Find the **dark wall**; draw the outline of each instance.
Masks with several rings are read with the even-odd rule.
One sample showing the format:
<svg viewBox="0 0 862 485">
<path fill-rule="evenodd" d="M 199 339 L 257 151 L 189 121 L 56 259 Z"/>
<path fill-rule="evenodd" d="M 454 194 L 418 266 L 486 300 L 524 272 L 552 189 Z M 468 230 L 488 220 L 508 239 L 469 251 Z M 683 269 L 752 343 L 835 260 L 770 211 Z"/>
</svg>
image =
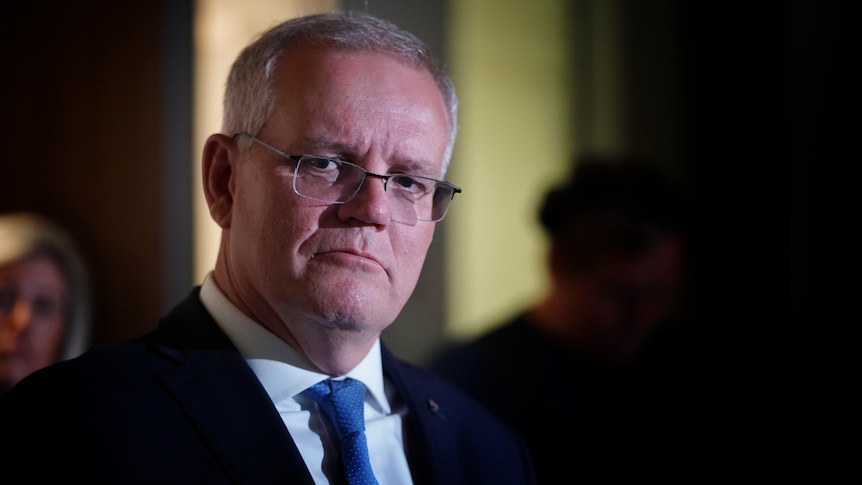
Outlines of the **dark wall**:
<svg viewBox="0 0 862 485">
<path fill-rule="evenodd" d="M 795 2 L 761 1 L 742 11 L 717 13 L 707 8 L 688 9 L 690 45 L 687 50 L 688 108 L 691 135 L 687 149 L 691 166 L 690 172 L 702 213 L 699 279 L 702 314 L 731 338 L 759 353 L 810 340 L 830 305 L 824 306 L 827 288 L 823 270 L 827 257 L 825 216 L 839 207 L 826 208 L 824 198 L 842 178 L 834 169 L 842 165 L 857 126 L 858 86 L 850 79 L 857 56 L 859 9 L 854 2 Z"/>
<path fill-rule="evenodd" d="M 839 243 L 845 220 L 857 219 L 840 203 L 847 185 L 846 167 L 852 166 L 859 132 L 859 79 L 853 66 L 859 61 L 860 6 L 854 1 L 761 1 L 719 11 L 710 7 L 689 5 L 686 10 L 688 43 L 686 56 L 687 100 L 691 135 L 687 148 L 701 221 L 695 272 L 696 308 L 712 342 L 708 373 L 696 377 L 715 399 L 713 431 L 727 437 L 746 436 L 732 452 L 738 463 L 748 463 L 765 476 L 826 479 L 838 473 L 841 453 L 826 438 L 829 428 L 841 425 L 840 383 L 847 361 L 841 327 L 846 327 L 846 301 L 835 273 L 846 271 L 849 252 Z"/>
<path fill-rule="evenodd" d="M 166 70 L 165 51 L 188 51 L 190 28 L 175 27 L 189 17 L 188 2 L 112 1 L 86 0 L 74 2 L 4 2 L 0 25 L 0 38 L 4 47 L 0 67 L 0 88 L 5 100 L 0 142 L 4 148 L 0 196 L 0 211 L 28 210 L 46 214 L 67 227 L 82 248 L 93 278 L 95 343 L 114 342 L 153 327 L 162 313 L 164 281 L 181 279 L 185 262 L 166 272 L 163 262 L 190 238 L 170 232 L 183 223 L 172 222 L 165 215 L 184 208 L 175 201 L 171 207 L 165 206 L 165 193 L 183 174 L 169 168 L 178 166 L 177 153 L 182 156 L 182 143 L 170 145 L 164 128 L 190 118 L 188 98 L 173 96 L 172 119 L 166 119 L 163 101 L 183 86 L 169 86 L 173 76 Z M 172 31 L 179 41 L 171 42 L 165 36 Z M 188 79 L 188 74 L 181 74 L 174 79 Z M 188 156 L 181 161 L 188 167 Z"/>
<path fill-rule="evenodd" d="M 618 1 L 624 62 L 623 100 L 627 149 L 658 160 L 691 191 L 697 225 L 685 296 L 696 359 L 678 363 L 689 375 L 678 395 L 692 405 L 689 423 L 697 432 L 696 441 L 684 444 L 680 462 L 703 463 L 702 470 L 748 470 L 749 476 L 825 478 L 836 475 L 843 453 L 828 443 L 827 430 L 841 427 L 846 370 L 854 352 L 847 337 L 855 286 L 846 286 L 853 254 L 845 242 L 857 220 L 853 168 L 858 163 L 859 105 L 860 5 L 850 0 L 735 2 L 721 5 L 676 0 Z M 573 1 L 573 36 L 597 26 L 582 23 L 597 4 L 594 0 Z M 591 115 L 581 112 L 582 124 Z"/>
</svg>

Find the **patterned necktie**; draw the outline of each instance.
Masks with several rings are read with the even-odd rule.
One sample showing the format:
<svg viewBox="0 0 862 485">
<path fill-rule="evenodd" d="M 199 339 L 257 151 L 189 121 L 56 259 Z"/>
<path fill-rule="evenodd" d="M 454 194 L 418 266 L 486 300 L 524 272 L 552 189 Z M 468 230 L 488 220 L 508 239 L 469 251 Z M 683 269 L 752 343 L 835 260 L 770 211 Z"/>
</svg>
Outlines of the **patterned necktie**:
<svg viewBox="0 0 862 485">
<path fill-rule="evenodd" d="M 349 378 L 342 380 L 327 379 L 308 388 L 307 392 L 318 405 L 330 421 L 335 429 L 340 442 L 343 467 L 349 485 L 377 485 L 370 462 L 365 433 L 364 410 L 364 398 L 366 387 L 362 382 Z"/>
</svg>

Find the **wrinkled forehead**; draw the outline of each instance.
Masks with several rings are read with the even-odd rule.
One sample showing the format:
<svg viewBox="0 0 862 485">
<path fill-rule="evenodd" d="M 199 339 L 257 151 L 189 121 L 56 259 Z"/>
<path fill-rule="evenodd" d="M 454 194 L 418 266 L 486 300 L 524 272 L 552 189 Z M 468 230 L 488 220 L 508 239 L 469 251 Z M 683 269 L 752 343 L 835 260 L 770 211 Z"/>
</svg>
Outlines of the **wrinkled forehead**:
<svg viewBox="0 0 862 485">
<path fill-rule="evenodd" d="M 297 45 L 284 50 L 272 67 L 269 84 L 277 101 L 288 101 L 282 98 L 291 96 L 297 88 L 317 87 L 323 89 L 335 86 L 347 86 L 361 78 L 373 77 L 383 88 L 388 80 L 398 78 L 401 83 L 408 82 L 410 90 L 416 88 L 418 83 L 428 87 L 433 87 L 433 102 L 442 108 L 446 122 L 451 127 L 452 121 L 450 117 L 446 98 L 429 67 L 412 59 L 408 59 L 393 52 L 339 47 L 327 45 Z M 413 73 L 412 79 L 408 80 L 403 79 L 403 72 Z"/>
<path fill-rule="evenodd" d="M 442 160 L 451 131 L 444 101 L 428 69 L 413 67 L 390 55 L 371 52 L 338 51 L 314 49 L 292 51 L 278 66 L 273 83 L 275 105 L 265 125 L 266 131 L 289 131 L 291 137 L 317 138 L 335 143 L 355 144 L 358 150 L 364 143 L 414 145 L 435 158 Z"/>
</svg>

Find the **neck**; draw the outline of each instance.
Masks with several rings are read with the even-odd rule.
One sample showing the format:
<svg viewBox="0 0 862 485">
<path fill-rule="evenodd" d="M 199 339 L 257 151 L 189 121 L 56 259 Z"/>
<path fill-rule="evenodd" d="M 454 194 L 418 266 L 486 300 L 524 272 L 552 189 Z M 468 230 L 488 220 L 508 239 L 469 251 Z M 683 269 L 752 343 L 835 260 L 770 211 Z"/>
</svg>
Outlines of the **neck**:
<svg viewBox="0 0 862 485">
<path fill-rule="evenodd" d="M 359 364 L 367 355 L 380 336 L 380 332 L 358 329 L 332 322 L 318 320 L 296 312 L 288 313 L 264 304 L 250 304 L 236 290 L 230 279 L 230 274 L 217 265 L 213 273 L 213 280 L 228 300 L 249 318 L 285 342 L 304 358 L 312 370 L 336 377 L 345 375 Z"/>
<path fill-rule="evenodd" d="M 325 330 L 310 332 L 305 336 L 284 340 L 306 358 L 315 370 L 333 377 L 344 376 L 362 362 L 379 338 L 379 335 L 356 335 L 364 332 L 346 332 L 342 330 Z M 313 322 L 310 326 L 316 326 Z"/>
</svg>

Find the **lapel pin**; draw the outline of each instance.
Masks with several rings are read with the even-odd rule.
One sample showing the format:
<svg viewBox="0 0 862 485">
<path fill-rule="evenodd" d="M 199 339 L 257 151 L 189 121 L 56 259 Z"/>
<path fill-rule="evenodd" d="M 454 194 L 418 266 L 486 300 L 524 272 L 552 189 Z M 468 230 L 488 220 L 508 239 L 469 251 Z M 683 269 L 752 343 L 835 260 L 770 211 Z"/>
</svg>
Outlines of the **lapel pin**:
<svg viewBox="0 0 862 485">
<path fill-rule="evenodd" d="M 440 408 L 439 404 L 437 403 L 433 399 L 429 399 L 428 402 L 428 406 L 430 411 L 439 417 L 444 420 L 446 420 L 446 416 L 445 415 Z"/>
</svg>

